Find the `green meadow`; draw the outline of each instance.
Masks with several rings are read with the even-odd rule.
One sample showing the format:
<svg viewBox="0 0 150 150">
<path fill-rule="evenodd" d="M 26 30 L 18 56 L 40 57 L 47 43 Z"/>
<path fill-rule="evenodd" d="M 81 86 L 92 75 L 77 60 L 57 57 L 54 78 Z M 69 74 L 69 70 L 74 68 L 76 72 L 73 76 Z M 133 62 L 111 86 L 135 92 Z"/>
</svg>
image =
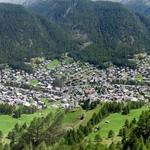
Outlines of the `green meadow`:
<svg viewBox="0 0 150 150">
<path fill-rule="evenodd" d="M 13 128 L 16 123 L 20 124 L 21 125 L 25 123 L 30 124 L 30 122 L 34 119 L 32 118 L 46 116 L 46 115 L 51 112 L 54 113 L 58 110 L 56 108 L 52 108 L 48 102 L 48 105 L 47 109 L 43 110 L 40 110 L 33 114 L 28 114 L 30 115 L 25 114 L 21 115 L 21 117 L 17 119 L 13 118 L 12 116 L 6 115 L 0 115 L 0 130 L 4 133 L 5 137 Z M 95 109 L 90 111 L 86 111 L 82 109 L 77 109 L 73 111 L 66 112 L 64 116 L 63 123 L 63 127 L 77 127 L 81 124 L 86 124 L 88 120 L 92 117 L 93 113 L 98 111 L 99 109 L 99 107 L 98 107 Z M 83 120 L 80 120 L 80 118 L 83 114 L 84 118 Z"/>
<path fill-rule="evenodd" d="M 86 138 L 87 139 L 91 139 L 91 141 L 94 141 L 95 135 L 98 134 L 103 138 L 104 143 L 110 143 L 112 140 L 113 139 L 107 139 L 107 137 L 109 130 L 113 130 L 115 132 L 115 136 L 113 140 L 114 140 L 118 140 L 119 138 L 117 135 L 119 131 L 122 127 L 124 124 L 126 119 L 128 119 L 130 121 L 134 118 L 138 118 L 142 112 L 143 111 L 148 109 L 148 107 L 141 107 L 143 108 L 133 110 L 132 109 L 128 115 L 123 115 L 119 113 L 115 113 L 110 115 L 97 125 L 98 126 L 100 127 L 100 130 L 96 132 L 94 132 L 94 128 L 93 127 L 93 132 L 89 134 Z M 49 105 L 46 110 L 40 110 L 33 114 L 26 115 L 22 115 L 19 119 L 12 118 L 12 116 L 4 115 L 0 115 L 0 130 L 4 133 L 5 137 L 13 128 L 16 123 L 17 123 L 21 125 L 25 123 L 30 124 L 34 117 L 39 117 L 46 116 L 46 115 L 51 112 L 54 113 L 58 110 L 55 108 L 53 108 Z M 93 114 L 98 112 L 101 106 L 100 105 L 95 108 L 95 109 L 87 111 L 80 108 L 72 110 L 73 111 L 66 111 L 64 115 L 63 124 L 62 124 L 64 128 L 78 128 L 80 124 L 85 125 L 89 121 Z M 81 116 L 83 116 L 83 119 L 81 119 Z"/>
<path fill-rule="evenodd" d="M 91 139 L 93 141 L 95 137 L 96 134 L 100 134 L 101 137 L 105 139 L 107 139 L 108 132 L 111 130 L 113 130 L 115 134 L 115 138 L 118 138 L 117 135 L 119 131 L 123 126 L 127 118 L 130 122 L 133 118 L 139 119 L 138 118 L 142 112 L 143 111 L 148 110 L 148 107 L 141 107 L 143 108 L 133 110 L 132 109 L 128 115 L 123 115 L 120 113 L 116 113 L 112 114 L 107 117 L 101 122 L 96 126 L 99 126 L 100 128 L 100 130 L 96 132 L 93 131 L 87 138 Z"/>
<path fill-rule="evenodd" d="M 21 125 L 25 123 L 30 124 L 30 122 L 34 119 L 32 118 L 46 116 L 48 113 L 56 111 L 52 108 L 47 108 L 49 109 L 41 110 L 37 111 L 36 113 L 27 115 L 27 114 L 22 115 L 20 118 L 16 119 L 11 116 L 7 115 L 0 115 L 0 130 L 3 132 L 5 136 L 7 135 L 9 131 L 11 131 L 16 123 L 20 124 Z"/>
<path fill-rule="evenodd" d="M 101 106 L 97 106 L 95 109 L 87 111 L 80 108 L 81 109 L 77 109 L 66 113 L 64 117 L 63 124 L 64 127 L 69 127 L 76 128 L 80 126 L 78 125 L 86 125 L 87 122 L 91 119 L 93 114 L 98 112 Z M 81 121 L 81 117 L 83 116 L 83 118 Z"/>
</svg>

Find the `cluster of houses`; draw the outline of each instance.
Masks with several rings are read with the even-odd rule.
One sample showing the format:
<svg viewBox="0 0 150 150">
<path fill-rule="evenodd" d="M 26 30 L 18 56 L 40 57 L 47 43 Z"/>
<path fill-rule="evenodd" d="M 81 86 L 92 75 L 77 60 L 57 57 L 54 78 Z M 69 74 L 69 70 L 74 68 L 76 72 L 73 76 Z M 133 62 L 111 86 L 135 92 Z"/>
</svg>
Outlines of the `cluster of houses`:
<svg viewBox="0 0 150 150">
<path fill-rule="evenodd" d="M 23 70 L 14 70 L 10 68 L 7 68 L 0 71 L 0 101 L 5 102 L 11 104 L 20 104 L 29 106 L 34 105 L 40 108 L 45 107 L 45 103 L 42 100 L 43 98 L 53 102 L 61 101 L 58 107 L 69 108 L 79 107 L 82 102 L 87 100 L 94 101 L 129 101 L 127 100 L 135 101 L 139 100 L 150 101 L 150 56 L 147 55 L 138 62 L 138 66 L 135 70 L 128 67 L 119 67 L 112 65 L 106 69 L 98 69 L 94 66 L 87 63 L 76 62 L 74 61 L 71 63 L 61 63 L 53 68 L 46 67 L 51 63 L 51 60 L 44 60 L 35 68 L 33 73 L 28 73 Z M 136 80 L 140 80 L 137 83 Z M 142 82 L 142 84 L 139 83 Z"/>
</svg>

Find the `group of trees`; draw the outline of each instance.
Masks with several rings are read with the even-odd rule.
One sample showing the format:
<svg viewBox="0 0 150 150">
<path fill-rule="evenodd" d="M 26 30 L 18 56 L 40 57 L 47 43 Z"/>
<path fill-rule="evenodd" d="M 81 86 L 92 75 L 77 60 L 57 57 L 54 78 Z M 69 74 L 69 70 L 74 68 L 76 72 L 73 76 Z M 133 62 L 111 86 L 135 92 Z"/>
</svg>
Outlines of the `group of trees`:
<svg viewBox="0 0 150 150">
<path fill-rule="evenodd" d="M 150 148 L 150 110 L 143 112 L 142 113 L 139 118 L 139 120 L 138 120 L 134 118 L 133 119 L 132 121 L 126 120 L 124 125 L 123 128 L 120 129 L 118 136 L 121 136 L 122 138 L 121 142 L 115 143 L 117 144 L 113 143 L 111 145 L 112 150 L 116 150 L 118 145 L 119 145 L 120 149 L 118 150 L 149 150 Z"/>
<path fill-rule="evenodd" d="M 6 63 L 10 65 L 11 67 L 16 68 L 20 68 L 28 71 L 32 71 L 31 67 L 28 67 L 30 66 L 24 64 L 25 61 L 30 61 L 31 58 L 39 56 L 40 57 L 42 56 L 49 57 L 53 58 L 54 57 L 60 56 L 61 52 L 65 52 L 66 49 L 71 49 L 70 38 L 68 38 L 68 34 L 62 30 L 59 26 L 54 23 L 53 23 L 41 16 L 38 16 L 22 6 L 7 4 L 0 4 L 0 16 L 1 20 L 0 29 L 0 42 L 1 40 L 0 47 L 0 63 Z"/>
<path fill-rule="evenodd" d="M 85 100 L 81 106 L 84 110 L 91 110 L 95 108 L 100 102 L 99 101 L 95 101 L 91 102 L 90 99 L 87 99 L 86 102 Z"/>
<path fill-rule="evenodd" d="M 126 103 L 121 102 L 123 103 L 119 102 L 120 103 L 116 102 L 112 102 L 110 106 L 109 104 L 108 107 L 109 112 L 122 112 L 122 114 L 129 114 L 131 108 L 132 109 L 136 109 L 141 108 L 144 104 L 144 102 L 142 101 L 136 101 L 138 102 L 134 101 L 136 102 L 132 101 L 130 101 Z M 89 99 L 87 100 L 81 105 L 83 109 L 87 110 L 91 110 L 95 108 L 95 106 L 96 108 L 99 103 L 100 105 L 100 102 L 98 101 L 91 102 Z"/>
<path fill-rule="evenodd" d="M 86 0 L 87 1 L 80 0 L 76 1 L 70 0 L 64 1 L 65 5 L 58 1 L 54 2 L 48 2 L 48 4 L 43 1 L 42 6 L 38 5 L 39 7 L 34 8 L 36 12 L 44 13 L 42 14 L 49 18 L 50 18 L 60 24 L 68 27 L 72 31 L 76 32 L 77 31 L 81 34 L 85 34 L 88 36 L 86 40 L 80 38 L 78 43 L 82 46 L 82 44 L 90 41 L 92 43 L 83 49 L 81 50 L 70 51 L 70 55 L 75 58 L 86 61 L 98 65 L 102 67 L 104 62 L 110 61 L 117 65 L 126 65 L 135 66 L 128 61 L 128 58 L 133 56 L 133 54 L 140 52 L 144 46 L 147 51 L 149 51 L 148 43 L 149 39 L 147 35 L 147 31 L 140 31 L 141 27 L 145 27 L 145 25 L 147 29 L 149 25 L 147 22 L 146 26 L 139 17 L 133 14 L 121 5 L 112 3 L 104 2 L 98 2 L 94 3 L 90 1 Z M 73 12 L 68 14 L 66 18 L 64 16 L 64 12 L 66 12 L 68 8 L 72 8 Z M 133 39 L 129 35 L 132 34 Z M 52 6 L 51 7 L 45 6 L 46 5 Z M 43 9 L 44 5 L 46 8 Z M 78 3 L 74 5 L 73 3 Z M 53 7 L 56 5 L 58 7 Z M 134 43 L 132 40 L 134 39 Z"/>
<path fill-rule="evenodd" d="M 144 104 L 144 102 L 138 101 L 136 102 L 129 102 L 125 103 L 121 102 L 120 103 L 118 102 L 106 103 L 102 104 L 102 105 L 98 113 L 94 113 L 92 117 L 85 126 L 80 125 L 80 127 L 76 130 L 69 130 L 66 135 L 65 138 L 66 143 L 69 145 L 71 145 L 76 144 L 81 142 L 81 140 L 90 133 L 91 133 L 93 126 L 97 125 L 97 124 L 110 114 L 113 113 L 121 113 L 121 111 L 124 115 L 129 113 L 129 110 L 132 109 L 141 108 Z M 126 113 L 126 108 L 128 108 L 128 110 Z"/>
<path fill-rule="evenodd" d="M 135 80 L 131 79 L 125 80 L 115 79 L 117 80 L 113 80 L 112 83 L 115 84 L 123 84 L 127 85 L 125 84 L 130 85 L 145 85 L 146 84 L 144 80 L 140 81 L 133 79 Z"/>
<path fill-rule="evenodd" d="M 60 148 L 66 150 L 81 150 L 79 149 L 88 150 L 126 150 L 126 145 L 127 147 L 132 146 L 134 141 L 129 133 L 134 132 L 132 133 L 136 133 L 136 137 L 139 141 L 142 135 L 144 146 L 145 140 L 149 139 L 150 133 L 148 120 L 150 115 L 150 111 L 142 114 L 138 122 L 136 119 L 133 119 L 132 122 L 126 121 L 124 127 L 120 130 L 119 134 L 122 138 L 122 142 L 116 143 L 118 144 L 113 143 L 108 147 L 101 144 L 102 139 L 98 133 L 95 137 L 95 143 L 88 141 L 84 138 L 90 134 L 93 130 L 96 125 L 111 113 L 117 113 L 115 112 L 121 113 L 124 107 L 127 106 L 131 109 L 139 108 L 143 106 L 143 102 L 135 102 L 121 103 L 113 102 L 111 103 L 102 103 L 100 108 L 98 112 L 93 114 L 91 118 L 85 126 L 81 125 L 76 129 L 69 129 L 68 131 L 64 131 L 62 127 L 62 121 L 64 114 L 63 112 L 57 112 L 55 115 L 51 113 L 46 116 L 47 117 L 36 118 L 32 121 L 30 125 L 23 124 L 23 125 L 16 124 L 13 130 L 9 132 L 8 137 L 10 141 L 10 145 L 6 144 L 7 145 L 0 145 L 2 150 L 59 150 Z M 113 138 L 114 134 L 113 130 L 110 130 L 108 134 L 108 138 Z M 140 149 L 143 150 L 145 149 Z"/>
<path fill-rule="evenodd" d="M 120 131 L 122 137 L 122 141 L 123 149 L 125 150 L 129 149 L 134 150 L 149 150 L 150 148 L 150 111 L 144 111 L 146 112 L 142 112 L 142 114 L 140 116 L 138 121 L 135 120 L 137 119 L 133 119 L 131 122 L 127 121 L 126 121 L 124 126 Z"/>
<path fill-rule="evenodd" d="M 7 104 L 0 104 L 0 114 L 2 114 L 11 115 L 16 108 L 14 105 L 10 105 L 6 103 Z"/>
<path fill-rule="evenodd" d="M 45 144 L 50 146 L 51 145 L 55 144 L 59 139 L 61 139 L 64 134 L 62 129 L 61 124 L 63 118 L 63 114 L 62 112 L 58 112 L 54 117 L 52 113 L 51 113 L 46 116 L 47 117 L 36 118 L 32 121 L 30 125 L 28 126 L 25 124 L 21 126 L 17 124 L 16 124 L 14 128 L 10 133 L 9 131 L 8 137 L 10 140 L 10 146 L 12 150 L 22 150 L 32 148 L 30 147 L 34 148 L 38 147 L 40 144 L 44 142 Z M 41 150 L 43 150 L 42 148 Z"/>
<path fill-rule="evenodd" d="M 0 49 L 0 63 L 7 63 L 13 67 L 25 69 L 31 71 L 30 67 L 24 65 L 24 61 L 29 61 L 32 57 L 42 56 L 54 58 L 59 57 L 62 53 L 67 52 L 75 59 L 86 61 L 103 67 L 105 62 L 110 61 L 118 65 L 132 65 L 127 59 L 134 54 L 143 50 L 147 50 L 149 53 L 149 26 L 150 24 L 148 19 L 140 17 L 126 9 L 119 4 L 100 2 L 92 2 L 88 0 L 79 0 L 77 1 L 71 0 L 62 1 L 44 1 L 37 6 L 32 6 L 32 10 L 40 14 L 39 16 L 20 6 L 16 6 L 9 4 L 0 4 L 0 16 L 1 20 L 0 29 L 1 40 Z M 67 12 L 67 8 L 74 10 L 72 13 L 68 13 L 66 18 L 64 13 Z M 72 38 L 73 36 L 77 37 L 76 33 L 81 34 L 80 38 Z M 85 43 L 91 43 L 87 47 Z M 41 14 L 46 17 L 41 17 Z M 51 23 L 49 20 L 51 17 Z"/>
<path fill-rule="evenodd" d="M 6 103 L 2 104 L 0 104 L 0 114 L 7 115 L 12 115 L 12 117 L 17 118 L 21 117 L 22 114 L 32 114 L 37 111 L 37 108 L 34 106 L 27 106 L 19 105 L 18 107 L 14 105 L 10 105 Z"/>
</svg>

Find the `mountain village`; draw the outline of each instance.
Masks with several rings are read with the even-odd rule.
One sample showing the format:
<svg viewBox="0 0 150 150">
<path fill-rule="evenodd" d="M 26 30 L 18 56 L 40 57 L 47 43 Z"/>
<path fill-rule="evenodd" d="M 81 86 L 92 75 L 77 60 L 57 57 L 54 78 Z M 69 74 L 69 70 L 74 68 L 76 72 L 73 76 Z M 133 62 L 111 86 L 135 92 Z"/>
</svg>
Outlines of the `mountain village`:
<svg viewBox="0 0 150 150">
<path fill-rule="evenodd" d="M 149 101 L 150 99 L 150 56 L 143 54 L 138 60 L 138 65 L 135 70 L 128 67 L 118 67 L 110 64 L 108 68 L 104 69 L 99 69 L 92 65 L 87 63 L 76 62 L 72 60 L 68 62 L 55 60 L 43 60 L 34 67 L 33 73 L 28 73 L 23 70 L 14 70 L 8 67 L 0 71 L 0 98 L 1 102 L 12 104 L 19 104 L 28 106 L 32 105 L 36 106 L 40 109 L 46 107 L 44 100 L 46 99 L 50 102 L 54 102 L 52 107 L 70 108 L 74 108 L 79 107 L 83 102 L 87 100 L 94 101 L 136 101 L 140 100 Z"/>
</svg>

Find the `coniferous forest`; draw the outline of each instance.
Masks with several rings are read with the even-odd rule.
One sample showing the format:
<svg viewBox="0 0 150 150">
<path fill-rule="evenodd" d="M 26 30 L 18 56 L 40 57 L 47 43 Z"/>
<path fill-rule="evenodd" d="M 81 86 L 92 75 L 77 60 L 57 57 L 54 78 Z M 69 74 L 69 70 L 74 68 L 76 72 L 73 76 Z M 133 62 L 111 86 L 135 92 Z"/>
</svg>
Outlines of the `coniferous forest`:
<svg viewBox="0 0 150 150">
<path fill-rule="evenodd" d="M 25 0 L 22 2 L 1 0 L 0 3 L 0 150 L 150 150 L 150 4 L 148 0 L 120 0 L 120 2 L 113 0 L 108 1 L 98 0 Z"/>
<path fill-rule="evenodd" d="M 37 3 L 24 7 L 18 5 L 6 4 L 0 4 L 0 13 L 1 17 L 0 32 L 1 36 L 0 53 L 0 63 L 7 63 L 15 67 L 19 67 L 23 66 L 23 62 L 37 56 L 55 57 L 56 58 L 61 56 L 59 54 L 66 52 L 71 56 L 78 60 L 86 61 L 103 67 L 103 62 L 111 61 L 115 64 L 120 65 L 129 65 L 128 60 L 130 58 L 135 54 L 141 52 L 149 52 L 150 21 L 148 17 L 144 16 L 143 14 L 135 13 L 118 3 L 106 2 L 92 2 L 89 0 L 67 0 L 59 1 L 52 0 Z"/>
</svg>

